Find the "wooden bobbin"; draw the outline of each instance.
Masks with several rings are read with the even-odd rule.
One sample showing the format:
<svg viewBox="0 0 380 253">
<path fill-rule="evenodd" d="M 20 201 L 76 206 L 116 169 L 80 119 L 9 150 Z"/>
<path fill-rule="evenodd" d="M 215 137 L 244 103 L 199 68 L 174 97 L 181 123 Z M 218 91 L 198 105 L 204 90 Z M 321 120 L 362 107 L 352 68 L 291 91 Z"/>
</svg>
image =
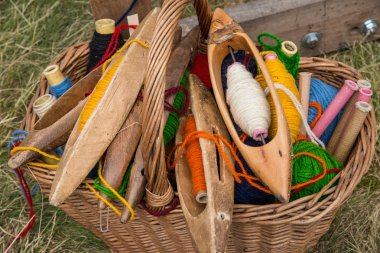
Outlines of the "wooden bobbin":
<svg viewBox="0 0 380 253">
<path fill-rule="evenodd" d="M 63 82 L 65 78 L 58 65 L 49 65 L 43 72 L 43 74 L 46 78 L 48 82 L 51 86 L 55 86 Z"/>
<path fill-rule="evenodd" d="M 366 102 L 355 102 L 355 110 L 352 117 L 346 130 L 343 134 L 341 138 L 340 142 L 335 151 L 333 155 L 337 160 L 344 164 L 346 161 L 349 155 L 353 145 L 359 133 L 368 114 L 372 110 L 372 106 Z"/>
<path fill-rule="evenodd" d="M 281 44 L 281 49 L 286 55 L 290 57 L 296 54 L 298 50 L 297 46 L 296 45 L 296 44 L 291 41 L 283 41 Z"/>
<path fill-rule="evenodd" d="M 310 90 L 311 78 L 312 74 L 308 72 L 300 72 L 299 75 L 299 90 L 302 108 L 303 108 L 304 115 L 306 119 L 308 118 L 309 100 L 310 94 Z M 303 124 L 301 123 L 300 129 L 300 133 L 301 135 L 305 135 L 306 134 L 306 130 Z"/>
<path fill-rule="evenodd" d="M 97 33 L 105 35 L 109 34 L 113 34 L 115 31 L 115 21 L 111 19 L 100 19 L 95 22 L 95 29 Z"/>
</svg>

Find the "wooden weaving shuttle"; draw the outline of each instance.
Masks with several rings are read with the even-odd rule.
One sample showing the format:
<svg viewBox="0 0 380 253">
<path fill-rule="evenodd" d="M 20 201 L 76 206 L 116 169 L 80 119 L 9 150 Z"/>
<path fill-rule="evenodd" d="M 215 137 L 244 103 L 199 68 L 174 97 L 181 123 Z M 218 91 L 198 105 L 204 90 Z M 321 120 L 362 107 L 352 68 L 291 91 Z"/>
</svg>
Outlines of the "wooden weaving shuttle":
<svg viewBox="0 0 380 253">
<path fill-rule="evenodd" d="M 64 202 L 66 198 L 70 196 L 86 177 L 89 172 L 95 165 L 104 153 L 122 126 L 134 104 L 142 86 L 146 68 L 149 49 L 137 43 L 132 43 L 126 53 L 110 82 L 107 88 L 88 119 L 82 130 L 79 129 L 79 119 L 66 145 L 65 151 L 58 167 L 52 186 L 50 194 L 50 203 L 57 206 Z M 160 9 L 155 7 L 148 15 L 145 20 L 132 35 L 136 34 L 136 39 L 149 44 L 151 42 Z"/>
<path fill-rule="evenodd" d="M 34 130 L 29 133 L 22 142 L 21 146 L 33 147 L 37 148 L 45 152 L 47 152 L 59 147 L 66 143 L 75 124 L 82 110 L 87 99 L 86 99 L 78 103 L 77 106 L 52 124 L 46 127 L 39 130 Z M 40 155 L 33 151 L 28 150 L 26 151 L 21 151 L 17 152 L 9 159 L 8 164 L 12 169 L 14 169 L 26 163 L 37 159 Z"/>
<path fill-rule="evenodd" d="M 280 102 L 268 71 L 262 58 L 253 42 L 238 24 L 221 9 L 217 8 L 213 16 L 209 34 L 208 56 L 211 80 L 214 93 L 219 109 L 223 117 L 225 123 L 233 140 L 246 161 L 253 171 L 281 202 L 288 202 L 291 179 L 291 140 L 286 119 Z M 278 128 L 276 136 L 270 142 L 263 146 L 259 147 L 252 147 L 244 144 L 240 139 L 236 131 L 227 106 L 222 85 L 221 74 L 221 66 L 225 57 L 229 54 L 228 46 L 230 46 L 235 50 L 247 50 L 254 56 L 259 67 L 263 74 L 269 88 L 271 96 L 273 100 L 277 114 Z"/>
<path fill-rule="evenodd" d="M 219 165 L 217 161 L 218 154 L 216 151 L 216 147 L 213 141 L 200 138 L 199 140 L 202 152 L 204 171 L 207 188 L 207 205 L 199 204 L 196 200 L 192 191 L 192 182 L 190 169 L 183 154 L 176 166 L 176 178 L 179 196 L 183 212 L 193 239 L 194 240 L 199 252 L 224 252 L 228 239 L 228 235 L 232 219 L 233 208 L 234 180 L 230 171 L 223 158 L 219 155 Z M 192 111 L 196 122 L 197 130 L 201 130 L 218 134 L 222 136 L 229 141 L 228 131 L 225 126 L 216 104 L 210 92 L 195 75 L 190 75 L 189 80 L 190 84 L 191 104 Z M 180 144 L 183 140 L 183 133 L 184 119 L 182 119 L 180 128 L 177 134 L 176 142 Z M 222 145 L 224 151 L 230 163 L 234 163 L 229 149 Z"/>
<path fill-rule="evenodd" d="M 199 34 L 199 28 L 195 26 L 175 48 L 172 52 L 168 64 L 166 75 L 166 89 L 173 87 L 178 86 L 189 62 L 191 60 L 192 54 L 197 45 Z M 141 201 L 144 194 L 146 181 L 143 174 L 144 166 L 140 148 L 138 148 L 136 152 L 135 159 L 131 169 L 130 179 L 125 194 L 125 198 L 130 205 L 134 208 Z M 130 210 L 125 207 L 122 215 L 121 222 L 125 223 L 129 220 L 130 214 Z M 168 104 L 173 104 L 174 96 L 172 96 L 167 99 Z M 170 112 L 165 110 L 164 121 L 166 122 Z"/>
<path fill-rule="evenodd" d="M 105 158 L 104 167 L 102 174 L 107 183 L 115 189 L 118 190 L 120 187 L 127 169 L 134 155 L 141 136 L 142 129 L 141 128 L 141 124 L 142 102 L 137 100 L 128 116 L 120 130 L 108 148 L 106 154 Z M 104 202 L 101 199 L 99 202 L 99 208 L 103 210 L 106 206 Z M 101 193 L 102 197 L 108 200 L 110 199 L 105 194 Z"/>
</svg>

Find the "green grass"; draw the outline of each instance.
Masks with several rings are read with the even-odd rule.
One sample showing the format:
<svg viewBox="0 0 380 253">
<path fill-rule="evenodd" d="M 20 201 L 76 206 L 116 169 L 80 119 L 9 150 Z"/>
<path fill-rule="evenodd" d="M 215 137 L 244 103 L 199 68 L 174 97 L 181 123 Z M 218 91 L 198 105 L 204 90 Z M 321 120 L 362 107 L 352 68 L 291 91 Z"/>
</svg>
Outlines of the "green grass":
<svg viewBox="0 0 380 253">
<path fill-rule="evenodd" d="M 28 208 L 20 194 L 17 182 L 14 175 L 6 165 L 7 156 L 6 151 L 6 144 L 10 138 L 10 134 L 13 130 L 18 128 L 32 95 L 36 88 L 40 74 L 43 70 L 62 49 L 75 43 L 90 38 L 92 30 L 91 17 L 87 0 L 68 1 L 62 0 L 0 0 L 0 124 L 1 141 L 0 160 L 0 252 L 4 251 L 6 247 L 28 222 Z M 378 147 L 372 167 L 355 191 L 353 195 L 341 209 L 330 230 L 311 252 L 380 252 L 380 242 L 380 184 Z M 37 221 L 32 231 L 23 239 L 13 245 L 11 252 L 108 252 L 107 247 L 97 238 L 59 210 L 48 205 L 47 200 L 41 194 L 37 194 L 34 199 Z M 378 108 L 380 99 L 378 82 L 380 78 L 380 41 L 363 44 L 359 43 L 351 50 L 327 56 L 342 61 L 360 70 L 367 78 L 373 82 L 375 92 L 374 105 Z M 215 0 L 211 1 L 214 7 L 230 4 L 231 0 L 222 1 Z M 184 15 L 189 15 L 193 14 L 193 9 L 189 7 Z"/>
</svg>

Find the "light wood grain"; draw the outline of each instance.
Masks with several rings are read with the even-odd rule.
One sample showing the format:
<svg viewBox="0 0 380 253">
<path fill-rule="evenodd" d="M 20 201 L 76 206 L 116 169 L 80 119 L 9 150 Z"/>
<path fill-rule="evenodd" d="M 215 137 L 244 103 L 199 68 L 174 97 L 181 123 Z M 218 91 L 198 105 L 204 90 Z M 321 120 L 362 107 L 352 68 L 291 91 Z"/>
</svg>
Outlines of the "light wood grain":
<svg viewBox="0 0 380 253">
<path fill-rule="evenodd" d="M 127 117 L 135 101 L 143 83 L 147 61 L 149 49 L 144 47 L 137 43 L 131 44 L 111 81 L 83 129 L 80 131 L 77 125 L 71 134 L 54 180 L 52 186 L 50 198 L 50 203 L 54 205 L 59 205 L 69 196 L 73 193 L 101 157 L 116 135 Z M 156 7 L 147 18 L 146 23 L 134 32 L 137 34 L 136 39 L 144 41 L 150 44 L 158 15 L 160 10 Z"/>
<path fill-rule="evenodd" d="M 291 146 L 291 142 L 289 130 L 283 110 L 267 69 L 255 45 L 239 25 L 234 21 L 221 9 L 216 9 L 214 13 L 213 19 L 210 30 L 210 43 L 208 47 L 208 56 L 211 80 L 214 93 L 221 114 L 232 138 L 248 164 L 254 172 L 279 200 L 286 203 L 289 199 L 289 194 L 291 178 L 291 160 L 290 156 Z M 248 50 L 255 58 L 265 79 L 277 113 L 278 129 L 275 137 L 270 142 L 263 146 L 259 147 L 253 147 L 245 145 L 240 139 L 236 131 L 225 101 L 221 78 L 221 66 L 225 56 L 229 54 L 228 45 L 237 50 Z"/>
<path fill-rule="evenodd" d="M 191 173 L 188 164 L 183 155 L 176 167 L 176 176 L 178 191 L 183 212 L 191 234 L 199 252 L 224 252 L 227 243 L 228 235 L 232 220 L 234 180 L 226 163 L 216 151 L 216 147 L 213 141 L 200 138 L 199 140 L 202 153 L 202 157 L 207 188 L 207 205 L 200 204 L 196 201 L 192 191 L 192 184 Z M 191 107 L 196 123 L 197 130 L 205 131 L 212 133 L 219 134 L 229 141 L 228 131 L 219 112 L 217 105 L 210 92 L 194 74 L 189 76 L 191 100 Z M 184 120 L 181 120 L 181 126 L 176 139 L 177 144 L 183 141 L 183 132 Z M 223 149 L 230 163 L 233 164 L 232 156 L 229 150 L 223 146 Z"/>
</svg>

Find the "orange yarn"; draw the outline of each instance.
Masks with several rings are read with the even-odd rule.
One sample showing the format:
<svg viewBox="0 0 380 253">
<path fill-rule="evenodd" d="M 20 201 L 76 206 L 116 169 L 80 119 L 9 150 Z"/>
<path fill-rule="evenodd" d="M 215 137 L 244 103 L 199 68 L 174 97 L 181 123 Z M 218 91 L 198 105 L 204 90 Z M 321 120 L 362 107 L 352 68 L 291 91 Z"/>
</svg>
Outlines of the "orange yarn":
<svg viewBox="0 0 380 253">
<path fill-rule="evenodd" d="M 189 141 L 187 147 L 187 151 L 185 155 L 186 159 L 191 171 L 193 187 L 193 193 L 195 197 L 201 192 L 206 192 L 206 185 L 204 173 L 204 168 L 203 164 L 201 147 L 198 139 L 194 139 Z M 184 139 L 186 139 L 191 133 L 196 132 L 196 126 L 195 119 L 192 115 L 186 119 L 184 130 Z"/>
<path fill-rule="evenodd" d="M 323 109 L 320 103 L 318 102 L 310 102 L 309 105 L 309 107 L 312 107 L 317 109 L 317 115 L 314 120 L 310 125 L 310 128 L 313 128 L 316 124 L 321 116 L 323 112 Z"/>
<path fill-rule="evenodd" d="M 260 180 L 256 177 L 249 175 L 245 169 L 240 159 L 237 155 L 232 146 L 225 138 L 217 134 L 213 134 L 206 131 L 197 130 L 192 132 L 186 136 L 181 144 L 177 144 L 171 151 L 168 156 L 167 161 L 167 168 L 174 169 L 176 164 L 179 160 L 181 156 L 184 151 L 185 147 L 187 147 L 191 141 L 201 138 L 213 141 L 217 148 L 219 153 L 223 159 L 225 163 L 230 170 L 234 178 L 237 183 L 241 183 L 241 178 L 244 178 L 250 185 L 267 193 L 272 194 L 269 190 L 259 184 L 255 182 Z M 220 142 L 222 142 L 231 152 L 235 160 L 241 168 L 242 172 L 236 172 L 235 168 L 224 152 Z M 174 159 L 173 163 L 169 163 L 174 153 L 178 148 L 180 149 Z"/>
<path fill-rule="evenodd" d="M 256 177 L 249 175 L 245 169 L 240 159 L 236 153 L 236 147 L 234 143 L 231 145 L 226 139 L 221 136 L 217 134 L 212 134 L 208 132 L 204 131 L 191 131 L 184 139 L 182 143 L 175 146 L 171 151 L 168 156 L 167 161 L 167 168 L 174 169 L 176 164 L 180 158 L 184 150 L 189 144 L 191 142 L 197 139 L 202 138 L 214 141 L 217 148 L 224 161 L 230 170 L 234 178 L 237 183 L 241 183 L 241 178 L 246 179 L 251 186 L 269 194 L 272 194 L 270 190 L 256 183 L 260 179 Z M 295 155 L 294 158 L 301 156 L 308 156 L 313 158 L 320 162 L 324 171 L 316 177 L 309 180 L 303 183 L 298 184 L 291 187 L 291 190 L 295 190 L 306 187 L 311 184 L 323 179 L 327 172 L 326 162 L 321 158 L 309 152 L 300 152 Z M 219 141 L 229 148 L 235 160 L 241 168 L 242 172 L 240 173 L 235 170 L 233 165 L 231 164 L 223 150 Z M 174 153 L 179 147 L 179 150 L 172 164 L 170 161 Z M 240 138 L 243 140 L 247 137 L 241 134 Z"/>
</svg>

